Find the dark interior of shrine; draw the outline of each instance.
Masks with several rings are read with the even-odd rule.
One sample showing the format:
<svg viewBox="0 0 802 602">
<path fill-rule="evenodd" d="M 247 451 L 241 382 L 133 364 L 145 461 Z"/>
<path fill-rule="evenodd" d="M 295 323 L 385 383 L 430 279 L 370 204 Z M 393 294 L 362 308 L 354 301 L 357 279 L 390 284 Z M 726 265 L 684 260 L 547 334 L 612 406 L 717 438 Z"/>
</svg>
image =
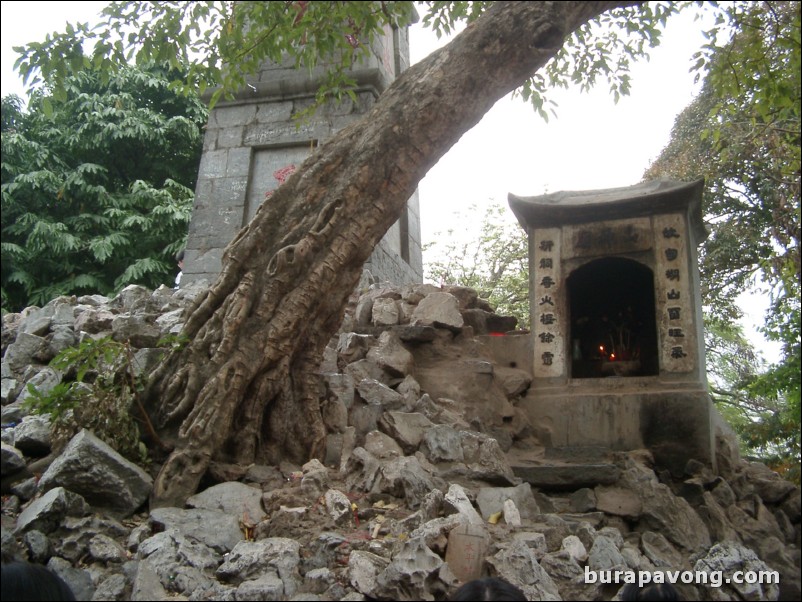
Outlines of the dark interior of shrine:
<svg viewBox="0 0 802 602">
<path fill-rule="evenodd" d="M 594 260 L 574 270 L 567 280 L 567 288 L 570 301 L 571 353 L 571 378 L 592 378 L 657 375 L 659 370 L 655 310 L 654 276 L 652 270 L 631 259 L 612 257 Z"/>
</svg>

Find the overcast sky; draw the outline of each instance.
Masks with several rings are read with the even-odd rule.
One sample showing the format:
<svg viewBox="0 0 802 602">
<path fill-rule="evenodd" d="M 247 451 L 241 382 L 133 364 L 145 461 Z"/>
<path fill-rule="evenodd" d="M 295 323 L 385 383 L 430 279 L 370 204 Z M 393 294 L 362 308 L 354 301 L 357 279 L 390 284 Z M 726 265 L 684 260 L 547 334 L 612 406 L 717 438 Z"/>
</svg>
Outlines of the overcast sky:
<svg viewBox="0 0 802 602">
<path fill-rule="evenodd" d="M 503 99 L 441 159 L 420 184 L 422 242 L 426 244 L 451 227 L 463 231 L 471 230 L 469 224 L 455 222 L 453 214 L 474 204 L 483 207 L 494 201 L 507 206 L 507 193 L 528 196 L 563 190 L 583 190 L 627 186 L 640 182 L 644 172 L 669 141 L 672 125 L 677 115 L 693 98 L 698 89 L 690 72 L 691 56 L 703 45 L 702 27 L 690 12 L 670 18 L 661 46 L 651 51 L 650 61 L 634 65 L 631 94 L 616 104 L 604 86 L 589 93 L 572 90 L 555 92 L 558 117 L 545 123 L 522 100 Z M 65 22 L 92 21 L 105 2 L 46 2 L 2 1 L 2 96 L 23 91 L 21 82 L 12 69 L 17 57 L 11 47 L 34 41 L 41 41 L 48 32 L 62 30 Z M 418 24 L 412 27 L 410 35 L 411 58 L 414 63 L 444 42 Z M 762 306 L 746 306 L 753 324 L 762 322 Z"/>
</svg>

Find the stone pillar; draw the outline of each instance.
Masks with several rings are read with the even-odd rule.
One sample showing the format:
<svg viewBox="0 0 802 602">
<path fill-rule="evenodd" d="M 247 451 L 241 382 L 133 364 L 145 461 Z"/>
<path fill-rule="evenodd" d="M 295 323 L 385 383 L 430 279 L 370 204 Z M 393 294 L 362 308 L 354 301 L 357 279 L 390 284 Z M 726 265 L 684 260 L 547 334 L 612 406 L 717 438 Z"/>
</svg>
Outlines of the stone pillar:
<svg viewBox="0 0 802 602">
<path fill-rule="evenodd" d="M 295 69 L 291 63 L 265 65 L 232 100 L 219 102 L 210 113 L 196 187 L 196 193 L 184 262 L 182 285 L 200 279 L 212 282 L 221 271 L 221 260 L 224 248 L 251 219 L 262 202 L 269 202 L 269 194 L 322 143 L 344 127 L 362 118 L 397 75 L 409 66 L 408 31 L 387 26 L 384 35 L 375 40 L 366 59 L 352 70 L 351 74 L 357 82 L 356 101 L 346 100 L 342 104 L 323 107 L 308 121 L 299 124 L 293 117 L 310 105 L 325 71 L 322 66 L 311 72 Z M 387 233 L 366 264 L 363 281 L 388 281 L 399 284 L 423 281 L 419 202 L 417 191 L 408 202 L 405 214 Z"/>
</svg>

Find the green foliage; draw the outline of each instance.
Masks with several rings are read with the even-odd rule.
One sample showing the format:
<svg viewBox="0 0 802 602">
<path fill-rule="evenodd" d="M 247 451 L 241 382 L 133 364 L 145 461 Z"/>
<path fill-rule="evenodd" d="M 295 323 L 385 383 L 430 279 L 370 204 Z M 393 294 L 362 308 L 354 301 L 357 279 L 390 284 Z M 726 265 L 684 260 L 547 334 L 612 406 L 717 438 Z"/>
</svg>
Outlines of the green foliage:
<svg viewBox="0 0 802 602">
<path fill-rule="evenodd" d="M 669 145 L 646 173 L 646 178 L 671 177 L 690 180 L 702 175 L 706 178 L 704 209 L 711 235 L 702 247 L 701 269 L 708 330 L 734 343 L 734 323 L 740 316 L 738 296 L 758 283 L 771 294 L 772 300 L 763 331 L 767 338 L 783 343 L 783 360 L 767 369 L 758 365 L 745 341 L 731 348 L 713 363 L 718 388 L 729 392 L 717 400 L 751 451 L 775 466 L 793 467 L 789 474 L 799 475 L 800 455 L 800 120 L 800 2 L 727 3 L 709 37 L 711 42 L 697 55 L 697 69 L 706 76 L 701 93 L 676 120 Z"/>
<path fill-rule="evenodd" d="M 141 384 L 134 376 L 130 346 L 106 338 L 96 339 L 87 338 L 77 347 L 65 349 L 52 359 L 49 365 L 73 380 L 61 382 L 49 392 L 43 394 L 29 384 L 29 395 L 25 402 L 27 409 L 37 414 L 49 414 L 51 418 L 53 449 L 59 452 L 80 429 L 90 430 L 122 455 L 135 462 L 146 461 L 146 448 L 140 441 L 140 431 L 132 412 Z"/>
<path fill-rule="evenodd" d="M 153 67 L 147 69 L 125 68 L 104 78 L 96 73 L 83 72 L 65 79 L 59 95 L 38 91 L 30 97 L 28 113 L 22 111 L 22 102 L 13 96 L 2 100 L 2 308 L 14 312 L 28 305 L 41 305 L 58 295 L 93 293 L 112 294 L 131 282 L 154 288 L 163 283 L 171 283 L 176 269 L 172 257 L 184 244 L 191 212 L 193 192 L 207 111 L 197 97 L 184 97 L 169 88 L 170 72 Z"/>
<path fill-rule="evenodd" d="M 103 23 L 90 27 L 88 23 L 68 25 L 66 32 L 49 34 L 45 40 L 14 49 L 21 55 L 15 64 L 30 86 L 44 81 L 54 86 L 55 98 L 60 98 L 63 78 L 79 70 L 94 70 L 105 80 L 124 65 L 167 64 L 183 77 L 174 77 L 170 85 L 186 93 L 211 90 L 211 105 L 247 85 L 247 79 L 267 60 L 307 69 L 325 65 L 325 74 L 314 105 L 353 96 L 354 81 L 347 71 L 366 57 L 369 48 L 388 26 L 411 24 L 416 6 L 423 11 L 422 21 L 439 35 L 454 33 L 461 24 L 475 21 L 495 3 L 484 1 L 437 2 L 335 2 L 331 1 L 277 2 L 246 1 L 230 2 L 112 2 L 102 13 Z M 667 18 L 691 3 L 660 1 L 608 11 L 573 34 L 543 72 L 532 76 L 519 91 L 545 120 L 549 118 L 546 108 L 555 106 L 547 97 L 548 88 L 579 85 L 584 91 L 604 80 L 615 100 L 629 93 L 631 62 L 648 56 L 648 49 L 657 45 Z M 89 56 L 83 56 L 81 48 L 90 48 Z"/>
<path fill-rule="evenodd" d="M 508 209 L 498 204 L 492 204 L 481 217 L 475 204 L 471 206 L 466 215 L 460 215 L 453 221 L 463 224 L 478 224 L 478 230 L 475 236 L 465 238 L 464 233 L 458 239 L 453 230 L 435 235 L 440 241 L 427 245 L 424 250 L 427 254 L 426 278 L 435 283 L 463 285 L 477 290 L 482 298 L 486 298 L 499 314 L 517 317 L 520 328 L 528 328 L 530 322 L 528 288 L 528 243 L 526 233 L 510 218 Z"/>
<path fill-rule="evenodd" d="M 43 80 L 60 88 L 63 77 L 78 70 L 95 70 L 105 79 L 125 65 L 167 64 L 179 76 L 172 79 L 172 88 L 189 94 L 219 86 L 211 95 L 212 107 L 221 97 L 245 86 L 247 80 L 266 60 L 311 69 L 325 64 L 325 82 L 318 96 L 318 102 L 352 96 L 354 83 L 346 71 L 365 57 L 372 42 L 391 24 L 406 25 L 412 21 L 413 2 L 269 2 L 253 1 L 221 2 L 203 1 L 193 2 L 173 1 L 169 2 L 113 2 L 101 12 L 105 22 L 94 28 L 84 24 L 69 25 L 65 32 L 49 35 L 45 40 L 14 49 L 21 54 L 15 65 L 31 85 Z M 81 56 L 81 47 L 92 49 L 88 57 Z"/>
</svg>

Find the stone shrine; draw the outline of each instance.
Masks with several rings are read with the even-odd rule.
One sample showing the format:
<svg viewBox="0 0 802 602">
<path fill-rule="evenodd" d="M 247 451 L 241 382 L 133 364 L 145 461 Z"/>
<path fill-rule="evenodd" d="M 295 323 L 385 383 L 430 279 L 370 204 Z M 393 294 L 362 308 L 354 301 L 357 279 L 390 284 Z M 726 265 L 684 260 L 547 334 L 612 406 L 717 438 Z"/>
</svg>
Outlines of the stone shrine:
<svg viewBox="0 0 802 602">
<path fill-rule="evenodd" d="M 701 205 L 704 181 L 686 182 L 658 180 L 623 188 L 577 192 L 561 192 L 533 197 L 509 196 L 509 203 L 520 224 L 526 229 L 529 241 L 532 366 L 533 381 L 523 406 L 535 424 L 544 425 L 547 447 L 561 448 L 650 449 L 660 465 L 680 472 L 690 458 L 713 465 L 712 404 L 707 391 L 700 287 L 696 248 L 707 236 L 702 220 Z"/>
<path fill-rule="evenodd" d="M 341 104 L 322 107 L 307 121 L 297 121 L 294 116 L 310 106 L 325 74 L 325 65 L 311 71 L 296 69 L 292 63 L 265 65 L 232 100 L 219 102 L 211 111 L 206 131 L 184 263 L 182 285 L 200 279 L 214 280 L 221 270 L 221 260 L 224 248 L 251 219 L 262 202 L 269 202 L 270 193 L 312 153 L 316 147 L 344 127 L 360 119 L 373 105 L 378 97 L 409 64 L 408 29 L 386 26 L 384 35 L 377 38 L 369 48 L 369 56 L 348 73 L 356 82 L 356 101 L 346 100 Z M 380 242 L 364 267 L 363 282 L 390 281 L 398 284 L 422 282 L 422 260 L 418 192 L 407 203 L 406 211 Z"/>
</svg>

